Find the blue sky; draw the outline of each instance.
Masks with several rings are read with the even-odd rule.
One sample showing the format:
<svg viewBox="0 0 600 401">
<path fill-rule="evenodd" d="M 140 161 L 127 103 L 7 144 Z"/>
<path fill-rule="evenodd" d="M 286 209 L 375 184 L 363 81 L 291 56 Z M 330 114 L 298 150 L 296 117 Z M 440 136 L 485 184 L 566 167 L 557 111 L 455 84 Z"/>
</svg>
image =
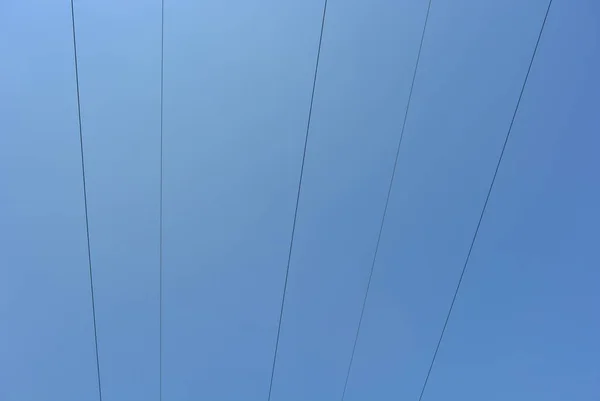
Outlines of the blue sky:
<svg viewBox="0 0 600 401">
<path fill-rule="evenodd" d="M 321 17 L 322 1 L 215 1 L 165 0 L 163 400 L 266 400 Z M 600 392 L 600 327 L 599 210 L 600 55 L 600 5 L 593 1 L 555 0 L 459 297 L 423 400 L 594 400 Z M 417 400 L 509 123 L 547 3 L 543 0 L 520 1 L 434 0 L 368 304 L 345 400 Z M 272 401 L 338 400 L 341 394 L 404 111 L 427 0 L 330 0 L 324 38 Z M 87 262 L 69 2 L 9 1 L 0 4 L 0 290 L 0 399 L 8 401 L 85 401 L 98 399 Z M 81 96 L 102 386 L 105 401 L 158 400 L 158 281 L 160 2 L 76 0 Z"/>
</svg>

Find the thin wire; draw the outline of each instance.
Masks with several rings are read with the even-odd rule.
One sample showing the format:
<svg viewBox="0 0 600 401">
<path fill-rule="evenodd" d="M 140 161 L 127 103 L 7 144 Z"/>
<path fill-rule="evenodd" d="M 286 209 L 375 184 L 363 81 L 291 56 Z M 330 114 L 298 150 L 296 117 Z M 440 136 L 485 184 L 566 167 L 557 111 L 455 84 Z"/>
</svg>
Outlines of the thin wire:
<svg viewBox="0 0 600 401">
<path fill-rule="evenodd" d="M 458 282 L 441 332 L 437 344 L 418 400 L 421 401 L 425 392 L 431 372 L 433 367 L 442 341 L 462 282 L 482 222 L 497 176 L 507 145 L 522 98 L 538 48 L 551 6 L 553 0 L 550 0 L 547 7 L 545 14 L 529 64 L 520 92 L 511 120 L 496 166 L 479 218 Z"/>
<path fill-rule="evenodd" d="M 159 219 L 159 401 L 162 401 L 162 302 L 162 294 L 163 290 L 162 286 L 163 276 L 163 118 L 164 64 L 164 0 L 161 0 L 161 58 L 160 81 L 160 184 Z"/>
<path fill-rule="evenodd" d="M 343 389 L 341 399 L 343 401 L 345 397 L 356 349 L 364 314 L 377 257 L 381 239 L 386 217 L 392 189 L 405 129 L 415 83 L 422 50 L 431 7 L 431 0 L 429 0 L 421 37 L 410 88 L 397 147 L 393 167 L 391 173 L 387 194 L 381 220 L 369 275 L 357 328 L 352 349 L 351 354 Z"/>
<path fill-rule="evenodd" d="M 87 250 L 89 270 L 89 276 L 91 295 L 94 333 L 96 364 L 99 400 L 102 401 L 101 381 L 99 359 L 96 316 L 92 266 L 90 240 L 88 210 L 84 155 L 82 128 L 80 93 L 78 66 L 75 23 L 74 0 L 70 0 L 71 9 L 73 45 L 74 53 L 75 75 L 76 84 L 77 102 L 78 122 L 80 145 L 83 189 L 86 234 L 87 242 Z"/>
<path fill-rule="evenodd" d="M 288 256 L 284 284 L 279 317 L 277 333 L 274 351 L 268 395 L 268 401 L 270 401 L 278 352 L 278 348 L 282 323 L 289 273 L 296 225 L 303 175 L 309 134 L 316 85 L 322 42 L 327 6 L 327 0 L 325 0 L 323 8 L 321 26 L 313 80 L 311 96 L 306 128 L 303 152 L 299 179 L 293 221 Z"/>
</svg>

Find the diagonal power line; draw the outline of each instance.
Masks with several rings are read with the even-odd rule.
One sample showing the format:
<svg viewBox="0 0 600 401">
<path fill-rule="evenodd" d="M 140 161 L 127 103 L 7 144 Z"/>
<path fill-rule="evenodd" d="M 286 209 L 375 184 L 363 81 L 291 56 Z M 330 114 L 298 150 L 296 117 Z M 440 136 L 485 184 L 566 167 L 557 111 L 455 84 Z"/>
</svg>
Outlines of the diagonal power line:
<svg viewBox="0 0 600 401">
<path fill-rule="evenodd" d="M 427 386 L 429 379 L 432 370 L 441 344 L 462 282 L 465 274 L 476 239 L 487 207 L 507 145 L 523 95 L 544 29 L 553 0 L 550 0 L 547 7 L 544 18 L 539 31 L 537 39 L 528 67 L 518 98 L 505 138 L 495 169 L 476 227 L 469 248 L 460 276 L 455 289 L 454 294 L 447 313 L 444 324 L 442 329 L 421 390 L 420 395 L 418 400 L 421 401 Z"/>
<path fill-rule="evenodd" d="M 341 398 L 342 401 L 344 400 L 352 367 L 358 340 L 368 297 L 370 287 L 374 270 L 386 217 L 392 189 L 400 151 L 410 107 L 414 87 L 418 70 L 425 35 L 428 23 L 431 6 L 431 0 L 429 0 L 420 40 L 419 48 L 416 59 L 410 88 L 397 147 L 393 167 L 391 172 L 387 194 L 381 220 L 377 239 L 371 265 L 358 323 L 352 349 Z"/>
<path fill-rule="evenodd" d="M 78 125 L 79 133 L 82 175 L 85 221 L 89 275 L 91 295 L 95 350 L 99 400 L 102 401 L 102 397 L 100 371 L 98 345 L 97 329 L 95 303 L 91 254 L 88 211 L 87 192 L 85 170 L 84 151 L 82 129 L 81 107 L 77 51 L 75 23 L 74 0 L 70 0 L 72 23 L 72 32 L 74 56 L 75 75 L 77 99 Z"/>
<path fill-rule="evenodd" d="M 324 0 L 319 40 L 313 79 L 311 95 L 306 127 L 304 145 L 300 171 L 292 228 L 284 283 L 280 309 L 276 339 L 274 350 L 271 372 L 268 396 L 267 400 L 270 401 L 278 352 L 278 348 L 281 330 L 289 273 L 297 218 L 302 182 L 304 168 L 312 114 L 315 91 L 323 36 L 327 6 L 327 0 Z"/>
<path fill-rule="evenodd" d="M 160 58 L 161 62 L 160 69 L 160 160 L 159 207 L 159 401 L 162 401 L 162 336 L 163 332 L 162 328 L 163 304 L 163 231 L 163 119 L 164 65 L 164 0 L 161 0 L 161 53 Z"/>
</svg>

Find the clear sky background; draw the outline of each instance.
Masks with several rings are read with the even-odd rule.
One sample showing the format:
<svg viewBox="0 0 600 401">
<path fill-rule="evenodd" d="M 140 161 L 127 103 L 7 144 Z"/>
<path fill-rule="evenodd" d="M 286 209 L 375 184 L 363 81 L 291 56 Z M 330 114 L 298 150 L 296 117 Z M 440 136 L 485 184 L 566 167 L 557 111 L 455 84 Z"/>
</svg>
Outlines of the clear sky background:
<svg viewBox="0 0 600 401">
<path fill-rule="evenodd" d="M 165 0 L 164 147 L 164 401 L 266 401 L 321 17 L 322 1 L 239 0 L 231 1 Z M 600 231 L 600 74 L 600 3 L 592 0 L 555 0 L 463 285 L 423 400 L 596 401 L 600 395 Z M 388 400 L 416 401 L 483 203 L 547 5 L 547 0 L 434 0 L 377 263 L 345 401 Z M 426 9 L 427 0 L 330 0 L 324 38 L 272 401 L 328 401 L 340 398 L 372 257 Z M 98 397 L 86 245 L 69 2 L 2 0 L 0 10 L 0 401 L 94 401 Z M 81 96 L 101 372 L 104 401 L 158 401 L 158 317 L 160 1 L 76 0 Z"/>
</svg>

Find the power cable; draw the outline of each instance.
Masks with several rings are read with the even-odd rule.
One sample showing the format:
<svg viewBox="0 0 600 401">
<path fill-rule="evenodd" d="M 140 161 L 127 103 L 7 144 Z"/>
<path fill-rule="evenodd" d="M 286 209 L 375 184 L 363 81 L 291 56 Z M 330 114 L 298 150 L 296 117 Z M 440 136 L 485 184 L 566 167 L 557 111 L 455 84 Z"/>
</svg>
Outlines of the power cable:
<svg viewBox="0 0 600 401">
<path fill-rule="evenodd" d="M 520 92 L 511 120 L 496 166 L 479 218 L 476 228 L 474 232 L 464 264 L 448 311 L 431 362 L 418 400 L 421 401 L 425 392 L 431 372 L 433 367 L 442 341 L 463 279 L 481 225 L 487 206 L 507 145 L 521 101 L 530 73 L 537 51 L 547 19 L 552 4 L 552 0 L 550 0 L 547 7 L 545 14 L 529 64 Z"/>
<path fill-rule="evenodd" d="M 163 275 L 163 118 L 164 66 L 164 0 L 161 0 L 161 56 L 160 79 L 160 181 L 159 190 L 160 194 L 159 209 L 159 401 L 162 401 L 162 316 L 163 314 L 162 309 L 163 287 L 162 289 Z"/>
<path fill-rule="evenodd" d="M 81 107 L 80 96 L 80 92 L 76 38 L 74 4 L 74 0 L 70 0 L 72 23 L 72 32 L 74 55 L 75 75 L 77 99 L 78 124 L 79 132 L 82 174 L 85 220 L 89 274 L 90 288 L 91 292 L 92 310 L 94 335 L 96 364 L 99 400 L 102 401 L 102 397 L 100 371 L 98 345 L 96 315 L 94 293 L 93 277 L 91 253 L 88 212 L 87 193 L 85 170 L 84 151 L 82 129 Z"/>
<path fill-rule="evenodd" d="M 386 217 L 388 208 L 400 151 L 405 129 L 413 92 L 422 50 L 431 7 L 431 0 L 429 0 L 426 14 L 421 35 L 419 47 L 414 69 L 406 107 L 396 151 L 395 158 L 389 182 L 387 194 L 381 220 L 377 239 L 373 256 L 366 288 L 358 324 L 355 336 L 343 389 L 341 399 L 343 401 L 345 397 L 346 392 L 360 332 L 374 270 Z"/>
<path fill-rule="evenodd" d="M 303 151 L 296 200 L 289 249 L 285 277 L 279 317 L 277 333 L 273 357 L 268 396 L 268 401 L 270 401 L 277 358 L 279 342 L 287 288 L 295 231 L 302 183 L 306 154 L 310 128 L 314 99 L 322 42 L 327 6 L 327 0 L 325 0 L 323 8 L 318 48 L 315 65 L 310 103 L 307 121 Z"/>
</svg>

